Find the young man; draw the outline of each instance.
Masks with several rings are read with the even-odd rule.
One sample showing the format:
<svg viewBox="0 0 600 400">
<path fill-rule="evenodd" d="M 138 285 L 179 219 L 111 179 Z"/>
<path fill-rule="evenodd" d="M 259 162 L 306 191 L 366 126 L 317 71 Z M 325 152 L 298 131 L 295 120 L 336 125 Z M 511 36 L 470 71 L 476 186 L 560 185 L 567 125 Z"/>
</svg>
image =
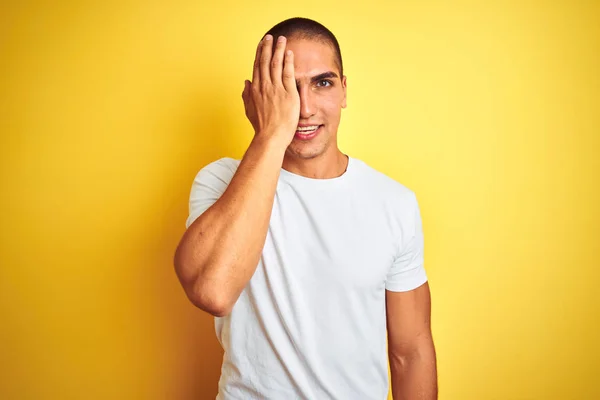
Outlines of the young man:
<svg viewBox="0 0 600 400">
<path fill-rule="evenodd" d="M 242 160 L 223 158 L 202 168 L 193 183 L 187 229 L 175 253 L 176 272 L 189 299 L 201 309 L 215 316 L 216 335 L 225 350 L 217 399 L 387 399 L 388 389 L 387 357 L 391 366 L 394 399 L 437 399 L 436 359 L 430 326 L 430 294 L 423 262 L 423 238 L 420 213 L 414 192 L 357 159 L 344 155 L 337 146 L 337 132 L 342 108 L 346 107 L 346 84 L 338 42 L 329 30 L 315 21 L 296 17 L 274 26 L 257 46 L 252 82 L 247 81 L 242 95 L 247 115 L 256 133 Z"/>
</svg>

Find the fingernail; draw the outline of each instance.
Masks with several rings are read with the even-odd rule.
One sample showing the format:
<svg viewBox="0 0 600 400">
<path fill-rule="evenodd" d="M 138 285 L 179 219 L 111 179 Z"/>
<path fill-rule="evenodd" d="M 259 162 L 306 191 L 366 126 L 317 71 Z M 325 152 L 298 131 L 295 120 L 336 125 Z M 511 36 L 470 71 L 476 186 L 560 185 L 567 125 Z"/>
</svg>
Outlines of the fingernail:
<svg viewBox="0 0 600 400">
<path fill-rule="evenodd" d="M 285 41 L 286 38 L 283 36 L 279 36 L 278 38 L 278 42 L 282 42 Z"/>
<path fill-rule="evenodd" d="M 265 41 L 266 39 L 267 41 L 272 39 L 272 36 L 269 34 L 268 33 L 265 37 Z"/>
</svg>

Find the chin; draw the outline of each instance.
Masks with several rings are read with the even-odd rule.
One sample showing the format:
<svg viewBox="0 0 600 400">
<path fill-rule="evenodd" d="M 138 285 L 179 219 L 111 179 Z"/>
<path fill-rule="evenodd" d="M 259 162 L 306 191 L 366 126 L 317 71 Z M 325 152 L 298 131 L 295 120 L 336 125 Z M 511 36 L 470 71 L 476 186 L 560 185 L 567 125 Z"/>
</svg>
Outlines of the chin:
<svg viewBox="0 0 600 400">
<path fill-rule="evenodd" d="M 318 157 L 325 153 L 327 147 L 320 143 L 316 143 L 312 146 L 294 146 L 293 144 L 288 148 L 288 152 L 292 154 L 295 157 L 306 160 L 313 159 Z"/>
</svg>

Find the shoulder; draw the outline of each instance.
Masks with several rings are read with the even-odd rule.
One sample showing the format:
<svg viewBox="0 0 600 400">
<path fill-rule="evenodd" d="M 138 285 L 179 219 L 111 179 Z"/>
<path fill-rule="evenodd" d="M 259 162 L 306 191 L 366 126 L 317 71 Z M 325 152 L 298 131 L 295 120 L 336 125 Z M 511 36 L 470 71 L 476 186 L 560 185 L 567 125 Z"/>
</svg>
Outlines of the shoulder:
<svg viewBox="0 0 600 400">
<path fill-rule="evenodd" d="M 208 163 L 199 171 L 208 171 L 220 175 L 234 174 L 240 164 L 240 160 L 238 160 L 228 157 L 224 157 Z"/>
<path fill-rule="evenodd" d="M 215 181 L 213 180 L 221 181 L 228 184 L 237 170 L 237 169 L 241 161 L 228 157 L 224 157 L 211 162 L 200 169 L 195 178 L 195 182 L 206 181 Z"/>
<path fill-rule="evenodd" d="M 386 203 L 396 205 L 403 209 L 412 208 L 416 202 L 416 196 L 415 192 L 405 185 L 387 174 L 378 170 L 361 160 L 355 159 L 357 167 L 360 171 L 359 175 L 362 181 L 361 185 L 363 185 L 368 193 Z"/>
</svg>

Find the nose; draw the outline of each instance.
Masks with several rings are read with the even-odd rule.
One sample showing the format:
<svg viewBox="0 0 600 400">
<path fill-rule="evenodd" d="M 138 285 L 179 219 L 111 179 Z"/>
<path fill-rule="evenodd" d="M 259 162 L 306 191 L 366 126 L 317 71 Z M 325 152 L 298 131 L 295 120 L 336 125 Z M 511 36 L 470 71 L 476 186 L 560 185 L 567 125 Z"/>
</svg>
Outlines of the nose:
<svg viewBox="0 0 600 400">
<path fill-rule="evenodd" d="M 313 95 L 312 91 L 308 87 L 304 86 L 305 87 L 299 86 L 298 88 L 300 100 L 300 119 L 308 119 L 315 114 L 315 107 Z"/>
</svg>

